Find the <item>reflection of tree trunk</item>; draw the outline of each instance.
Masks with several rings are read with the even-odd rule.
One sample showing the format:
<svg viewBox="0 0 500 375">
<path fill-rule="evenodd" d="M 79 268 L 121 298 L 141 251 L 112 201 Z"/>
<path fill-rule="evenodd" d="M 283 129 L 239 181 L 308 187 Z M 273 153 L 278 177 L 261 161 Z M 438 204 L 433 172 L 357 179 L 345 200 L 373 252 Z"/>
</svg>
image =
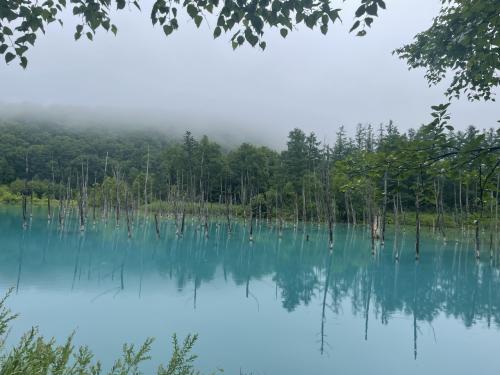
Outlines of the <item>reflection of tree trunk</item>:
<svg viewBox="0 0 500 375">
<path fill-rule="evenodd" d="M 78 245 L 77 254 L 75 260 L 73 276 L 72 285 L 71 290 L 73 290 L 75 285 L 76 277 L 78 271 L 80 256 L 82 246 L 84 238 L 83 234 L 80 234 L 78 241 Z"/>
<path fill-rule="evenodd" d="M 413 323 L 414 341 L 414 358 L 416 361 L 417 357 L 417 323 L 415 311 L 413 313 Z"/>
<path fill-rule="evenodd" d="M 18 271 L 16 283 L 16 295 L 19 291 L 20 282 L 21 278 L 22 268 L 24 256 L 25 238 L 26 230 L 23 230 L 23 232 L 19 254 Z"/>
<path fill-rule="evenodd" d="M 124 290 L 124 270 L 125 258 L 125 254 L 122 259 L 121 265 L 120 268 L 120 286 L 121 290 Z"/>
<path fill-rule="evenodd" d="M 160 230 L 159 225 L 158 214 L 156 211 L 154 215 L 155 225 L 155 229 L 158 240 L 160 237 Z"/>
<path fill-rule="evenodd" d="M 321 331 L 321 342 L 320 353 L 323 354 L 324 350 L 324 338 L 325 336 L 324 331 L 324 327 L 326 319 L 325 309 L 326 307 L 326 300 L 328 289 L 330 276 L 331 272 L 331 268 L 333 256 L 333 251 L 330 251 L 328 256 L 327 267 L 327 274 L 326 276 L 324 290 L 322 304 L 322 308 Z"/>
<path fill-rule="evenodd" d="M 414 291 L 413 312 L 413 332 L 414 354 L 414 358 L 416 361 L 417 357 L 417 332 L 418 328 L 417 323 L 417 315 L 416 311 L 417 307 L 417 272 L 418 264 L 415 264 L 414 273 Z"/>
<path fill-rule="evenodd" d="M 373 276 L 370 272 L 370 276 L 369 287 L 368 292 L 366 305 L 365 312 L 365 341 L 367 341 L 368 337 L 368 333 L 369 315 L 369 311 L 371 298 L 371 294 L 373 281 Z"/>
<path fill-rule="evenodd" d="M 197 280 L 197 276 L 195 276 L 194 281 L 194 299 L 193 304 L 194 310 L 196 310 L 197 296 L 197 289 L 198 285 Z"/>
<path fill-rule="evenodd" d="M 142 286 L 144 270 L 144 249 L 141 245 L 141 247 L 140 254 L 141 252 L 140 261 L 140 269 L 139 286 L 139 298 L 141 298 L 142 290 Z M 172 265 L 172 263 L 169 264 Z"/>
</svg>

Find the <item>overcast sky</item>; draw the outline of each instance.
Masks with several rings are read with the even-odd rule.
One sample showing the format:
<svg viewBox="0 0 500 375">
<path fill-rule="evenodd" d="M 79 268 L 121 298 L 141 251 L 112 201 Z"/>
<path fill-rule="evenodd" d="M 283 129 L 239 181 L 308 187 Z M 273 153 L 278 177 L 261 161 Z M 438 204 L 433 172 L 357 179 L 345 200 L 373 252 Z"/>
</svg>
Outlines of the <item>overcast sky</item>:
<svg viewBox="0 0 500 375">
<path fill-rule="evenodd" d="M 268 47 L 265 52 L 247 47 L 233 51 L 228 36 L 213 41 L 211 29 L 205 24 L 198 30 L 190 20 L 182 22 L 178 31 L 166 39 L 160 28 L 151 26 L 148 3 L 144 1 L 142 14 L 135 10 L 119 12 L 114 19 L 119 29 L 117 37 L 100 31 L 93 42 L 73 40 L 74 21 L 68 18 L 63 29 L 54 23 L 29 53 L 29 68 L 24 72 L 19 66 L 0 64 L 0 116 L 8 112 L 25 113 L 31 111 L 54 115 L 63 121 L 69 120 L 72 113 L 100 122 L 132 122 L 138 125 L 162 125 L 183 131 L 188 128 L 209 134 L 228 130 L 228 136 L 235 137 L 237 141 L 262 139 L 265 144 L 283 145 L 288 131 L 295 127 L 316 132 L 320 138 L 331 142 L 341 123 L 350 131 L 359 123 L 377 124 L 393 119 L 401 129 L 416 127 L 429 120 L 429 107 L 444 101 L 443 93 L 445 86 L 429 88 L 421 71 L 408 71 L 405 63 L 391 54 L 392 50 L 411 40 L 412 36 L 428 27 L 439 8 L 440 0 L 388 0 L 387 6 L 366 37 L 360 38 L 347 33 L 352 23 L 353 9 L 342 12 L 343 24 L 330 29 L 328 36 L 302 27 L 282 39 L 275 30 L 269 31 L 266 38 Z M 453 124 L 460 129 L 474 123 L 480 128 L 497 126 L 496 120 L 500 119 L 500 105 L 493 103 L 472 103 L 462 100 L 453 102 L 451 109 Z"/>
</svg>

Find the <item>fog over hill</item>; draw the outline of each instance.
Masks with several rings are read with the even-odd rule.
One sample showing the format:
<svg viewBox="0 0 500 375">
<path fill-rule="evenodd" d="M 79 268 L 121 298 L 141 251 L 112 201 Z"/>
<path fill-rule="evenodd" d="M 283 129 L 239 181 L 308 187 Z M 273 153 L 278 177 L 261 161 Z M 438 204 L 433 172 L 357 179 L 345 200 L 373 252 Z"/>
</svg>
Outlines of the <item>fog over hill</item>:
<svg viewBox="0 0 500 375">
<path fill-rule="evenodd" d="M 54 125 L 79 129 L 98 128 L 117 132 L 154 130 L 164 134 L 171 139 L 180 139 L 186 131 L 190 131 L 197 139 L 205 134 L 225 148 L 229 149 L 244 142 L 280 149 L 285 148 L 287 134 L 290 129 L 276 128 L 260 129 L 252 125 L 250 121 L 246 124 L 240 121 L 233 123 L 226 119 L 205 119 L 201 115 L 193 114 L 181 115 L 157 111 L 153 112 L 144 110 L 132 109 L 95 107 L 91 108 L 64 106 L 42 106 L 30 104 L 0 104 L 0 123 L 19 124 Z"/>
</svg>

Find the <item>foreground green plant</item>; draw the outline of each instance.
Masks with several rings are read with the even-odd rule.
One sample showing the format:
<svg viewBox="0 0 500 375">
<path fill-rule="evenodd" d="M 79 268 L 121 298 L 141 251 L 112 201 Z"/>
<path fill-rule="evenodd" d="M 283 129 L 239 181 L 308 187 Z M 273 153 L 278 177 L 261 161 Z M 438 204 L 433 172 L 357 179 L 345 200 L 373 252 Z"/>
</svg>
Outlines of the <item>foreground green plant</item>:
<svg viewBox="0 0 500 375">
<path fill-rule="evenodd" d="M 54 338 L 47 340 L 39 332 L 37 328 L 33 327 L 23 335 L 17 345 L 7 349 L 5 343 L 9 330 L 9 324 L 18 316 L 5 306 L 5 302 L 12 291 L 8 291 L 0 301 L 0 375 L 30 374 L 51 375 L 99 375 L 104 373 L 111 375 L 141 375 L 140 364 L 151 359 L 149 355 L 154 338 L 148 338 L 138 349 L 132 344 L 123 344 L 123 357 L 117 360 L 109 371 L 104 372 L 100 362 L 94 360 L 94 355 L 87 346 L 76 347 L 73 343 L 74 334 L 71 334 L 63 345 L 58 345 Z M 181 346 L 177 337 L 174 333 L 172 340 L 173 344 L 173 353 L 167 366 L 160 365 L 157 371 L 157 375 L 193 375 L 200 373 L 194 369 L 194 362 L 198 356 L 192 354 L 192 349 L 197 339 L 198 335 L 187 335 Z"/>
</svg>

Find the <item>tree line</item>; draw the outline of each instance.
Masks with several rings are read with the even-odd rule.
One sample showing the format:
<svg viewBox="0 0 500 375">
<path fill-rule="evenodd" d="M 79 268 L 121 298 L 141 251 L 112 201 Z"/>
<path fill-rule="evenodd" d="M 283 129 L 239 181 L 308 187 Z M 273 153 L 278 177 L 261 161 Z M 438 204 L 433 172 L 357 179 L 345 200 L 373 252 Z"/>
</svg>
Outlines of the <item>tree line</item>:
<svg viewBox="0 0 500 375">
<path fill-rule="evenodd" d="M 294 129 L 289 133 L 285 149 L 281 151 L 247 143 L 228 149 L 204 136 L 197 139 L 188 130 L 181 139 L 172 139 L 159 131 L 145 130 L 77 129 L 58 125 L 18 124 L 0 124 L 0 179 L 3 200 L 20 201 L 46 200 L 50 213 L 52 200 L 66 203 L 76 201 L 81 206 L 82 226 L 88 216 L 128 214 L 128 209 L 160 212 L 168 208 L 184 213 L 191 210 L 207 216 L 211 209 L 228 216 L 232 215 L 281 221 L 368 224 L 374 230 L 373 239 L 383 238 L 387 221 L 400 225 L 418 223 L 419 230 L 423 218 L 446 238 L 446 227 L 471 225 L 486 217 L 492 223 L 491 230 L 497 229 L 498 212 L 500 129 L 478 129 L 472 126 L 463 131 L 456 131 L 449 123 L 446 105 L 433 107 L 433 122 L 403 133 L 393 122 L 376 126 L 358 124 L 353 136 L 349 136 L 343 126 L 338 127 L 334 144 L 322 143 L 315 133 Z"/>
</svg>

